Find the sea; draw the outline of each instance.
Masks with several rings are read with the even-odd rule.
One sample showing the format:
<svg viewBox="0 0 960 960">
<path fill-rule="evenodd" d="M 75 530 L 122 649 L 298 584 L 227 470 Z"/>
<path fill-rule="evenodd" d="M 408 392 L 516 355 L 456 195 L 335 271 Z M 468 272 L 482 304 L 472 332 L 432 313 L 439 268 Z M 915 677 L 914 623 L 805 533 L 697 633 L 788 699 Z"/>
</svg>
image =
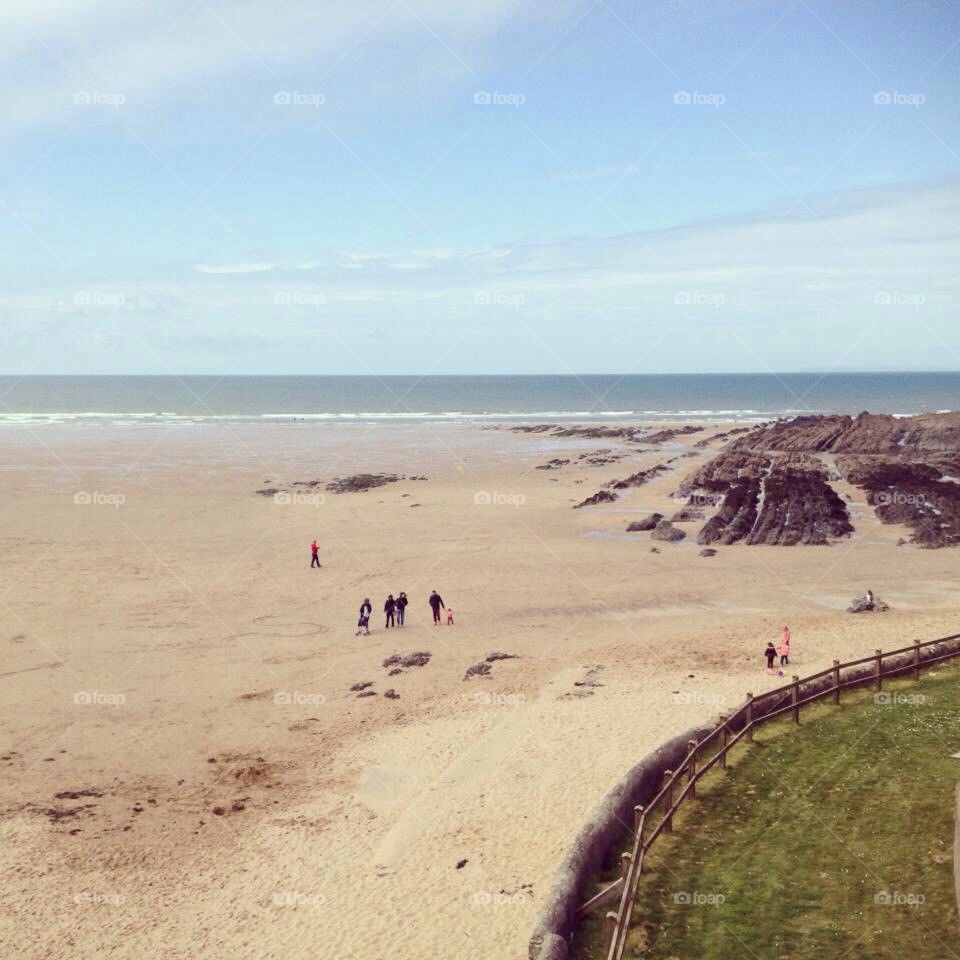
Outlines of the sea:
<svg viewBox="0 0 960 960">
<path fill-rule="evenodd" d="M 404 376 L 0 376 L 0 425 L 77 423 L 128 426 L 180 423 L 186 425 L 225 421 L 252 423 L 301 423 L 419 421 L 517 421 L 724 420 L 754 422 L 802 414 L 871 412 L 904 415 L 960 409 L 960 372 L 703 374 Z"/>
</svg>

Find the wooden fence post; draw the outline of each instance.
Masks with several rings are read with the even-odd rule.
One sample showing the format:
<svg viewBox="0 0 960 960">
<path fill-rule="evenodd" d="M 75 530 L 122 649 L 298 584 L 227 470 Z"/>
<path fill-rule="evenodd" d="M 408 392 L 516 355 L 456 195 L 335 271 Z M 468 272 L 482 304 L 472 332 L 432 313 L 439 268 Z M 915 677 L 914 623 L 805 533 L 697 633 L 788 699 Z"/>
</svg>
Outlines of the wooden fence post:
<svg viewBox="0 0 960 960">
<path fill-rule="evenodd" d="M 754 733 L 752 725 L 754 717 L 753 716 L 754 707 L 753 702 L 755 696 L 751 693 L 747 693 L 747 704 L 745 712 L 745 722 L 747 729 L 746 738 L 748 742 L 752 743 L 754 739 Z"/>
<path fill-rule="evenodd" d="M 689 795 L 692 799 L 696 797 L 696 751 L 697 743 L 694 739 L 688 742 L 688 751 L 690 754 L 690 761 L 688 767 L 688 781 L 691 785 Z"/>
<path fill-rule="evenodd" d="M 612 945 L 617 933 L 618 923 L 618 918 L 617 913 L 611 911 L 606 913 L 604 920 L 607 933 L 608 951 Z"/>
<path fill-rule="evenodd" d="M 840 704 L 840 660 L 834 660 L 833 663 L 834 687 L 834 703 L 838 705 Z"/>
<path fill-rule="evenodd" d="M 668 812 L 672 806 L 673 790 L 672 783 L 673 771 L 667 769 L 664 774 L 664 785 L 665 789 L 664 796 L 664 828 L 666 832 L 673 832 L 672 816 Z"/>
<path fill-rule="evenodd" d="M 800 720 L 799 691 L 800 676 L 793 675 L 793 681 L 791 689 L 791 702 L 793 706 L 793 719 L 795 724 L 799 724 Z"/>
<path fill-rule="evenodd" d="M 879 692 L 882 688 L 882 651 L 878 649 L 879 650 L 875 650 L 875 689 Z"/>
<path fill-rule="evenodd" d="M 640 833 L 643 820 L 644 807 L 641 805 L 636 805 L 634 808 L 634 829 L 635 835 Z"/>
<path fill-rule="evenodd" d="M 621 876 L 626 879 L 632 859 L 632 855 L 628 852 L 623 852 L 621 855 Z"/>
<path fill-rule="evenodd" d="M 914 674 L 915 680 L 919 680 L 920 678 L 921 655 L 920 640 L 914 640 Z"/>
<path fill-rule="evenodd" d="M 723 715 L 720 722 L 721 729 L 720 736 L 720 748 L 719 746 L 720 759 L 719 764 L 721 769 L 727 769 L 727 739 L 728 731 L 726 726 L 728 718 Z"/>
</svg>

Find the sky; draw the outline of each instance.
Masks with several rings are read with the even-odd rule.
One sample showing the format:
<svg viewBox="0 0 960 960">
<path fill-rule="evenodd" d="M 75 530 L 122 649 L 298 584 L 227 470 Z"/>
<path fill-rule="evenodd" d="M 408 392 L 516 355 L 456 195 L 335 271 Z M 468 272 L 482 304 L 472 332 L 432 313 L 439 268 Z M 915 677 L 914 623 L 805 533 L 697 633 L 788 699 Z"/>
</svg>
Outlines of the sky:
<svg viewBox="0 0 960 960">
<path fill-rule="evenodd" d="M 150 0 L 7 0 L 0 10 L 0 371 L 7 374 L 614 373 L 960 368 L 960 83 L 960 8 L 951 0 L 630 0 L 482 0 L 462 5 L 443 0 Z"/>
</svg>

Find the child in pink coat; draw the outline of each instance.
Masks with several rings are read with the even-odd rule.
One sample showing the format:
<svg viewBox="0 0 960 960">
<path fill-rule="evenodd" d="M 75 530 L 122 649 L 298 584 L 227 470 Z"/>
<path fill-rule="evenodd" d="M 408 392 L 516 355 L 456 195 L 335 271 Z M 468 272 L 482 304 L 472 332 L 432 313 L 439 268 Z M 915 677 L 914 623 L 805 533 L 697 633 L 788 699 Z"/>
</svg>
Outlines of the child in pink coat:
<svg viewBox="0 0 960 960">
<path fill-rule="evenodd" d="M 778 650 L 780 657 L 780 665 L 784 666 L 789 664 L 791 637 L 791 633 L 788 627 L 784 625 L 781 641 Z"/>
</svg>

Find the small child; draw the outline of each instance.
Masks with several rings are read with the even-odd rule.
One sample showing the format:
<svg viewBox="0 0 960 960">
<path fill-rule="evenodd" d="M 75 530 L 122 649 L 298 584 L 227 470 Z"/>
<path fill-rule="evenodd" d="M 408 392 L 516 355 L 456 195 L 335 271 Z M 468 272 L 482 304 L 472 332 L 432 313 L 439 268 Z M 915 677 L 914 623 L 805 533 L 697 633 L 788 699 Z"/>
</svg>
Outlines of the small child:
<svg viewBox="0 0 960 960">
<path fill-rule="evenodd" d="M 358 620 L 358 628 L 355 636 L 366 635 L 364 636 L 369 636 L 369 615 L 361 614 Z"/>
<path fill-rule="evenodd" d="M 784 632 L 778 650 L 780 657 L 780 666 L 789 665 L 791 635 L 789 629 L 785 627 Z"/>
<path fill-rule="evenodd" d="M 452 608 L 447 607 L 447 612 L 447 621 L 446 621 L 448 625 L 454 625 L 454 619 L 453 612 Z"/>
<path fill-rule="evenodd" d="M 764 652 L 764 655 L 766 659 L 766 668 L 768 673 L 773 673 L 774 661 L 777 655 L 777 650 L 772 642 L 768 642 Z"/>
</svg>

